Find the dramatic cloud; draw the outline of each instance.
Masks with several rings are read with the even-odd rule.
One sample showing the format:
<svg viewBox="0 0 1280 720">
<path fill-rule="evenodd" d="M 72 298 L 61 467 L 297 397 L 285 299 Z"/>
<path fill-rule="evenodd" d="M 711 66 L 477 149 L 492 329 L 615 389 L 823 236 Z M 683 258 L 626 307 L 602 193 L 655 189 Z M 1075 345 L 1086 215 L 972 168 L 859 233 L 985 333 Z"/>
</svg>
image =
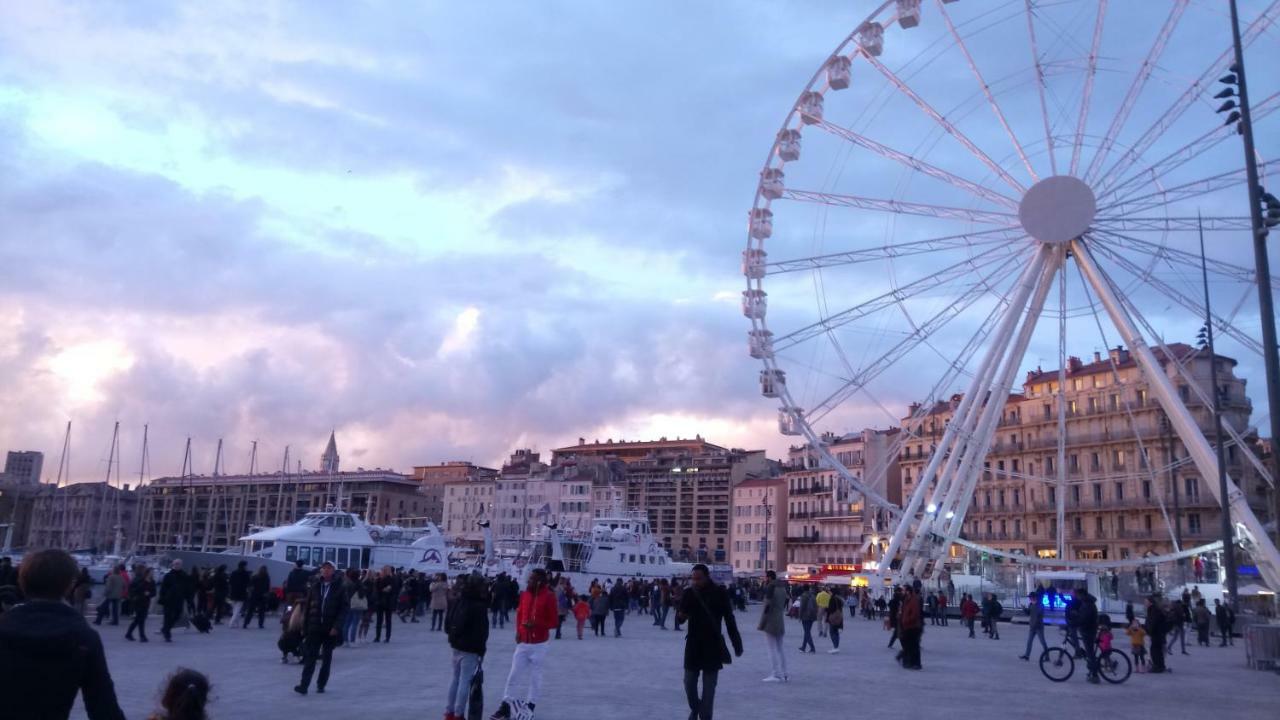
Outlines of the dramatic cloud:
<svg viewBox="0 0 1280 720">
<path fill-rule="evenodd" d="M 406 467 L 457 458 L 495 464 L 515 446 L 547 448 L 578 439 L 702 435 L 717 443 L 785 451 L 771 402 L 760 399 L 739 309 L 744 220 L 771 139 L 809 76 L 876 3 L 509 3 L 488 11 L 446 2 L 418 8 L 400 3 L 88 4 L 34 1 L 8 4 L 0 12 L 0 392 L 0 447 L 42 449 L 55 461 L 66 420 L 74 422 L 73 478 L 100 477 L 113 421 L 123 422 L 129 473 L 144 424 L 149 426 L 154 475 L 178 472 L 185 437 L 194 438 L 198 472 L 211 471 L 216 439 L 226 437 L 231 470 L 244 469 L 251 440 L 260 440 L 260 466 L 277 467 L 285 447 L 312 468 L 332 427 L 347 465 Z M 917 32 L 892 32 L 884 59 L 912 84 L 931 85 L 941 110 L 988 147 L 1005 139 L 935 13 Z M 993 187 L 999 182 L 905 97 L 862 68 L 864 80 L 841 97 L 848 125 Z M 771 321 L 780 333 L 934 271 L 955 258 L 930 257 L 824 274 L 771 277 Z M 975 207 L 961 191 L 908 183 L 900 166 L 815 132 L 805 138 L 806 165 L 787 173 L 793 186 Z M 944 226 L 804 206 L 779 212 L 774 259 L 922 238 Z M 826 430 L 887 425 L 929 391 L 982 318 L 968 316 L 884 377 L 874 397 L 859 396 L 831 415 Z M 943 292 L 915 299 L 839 338 L 857 349 L 852 361 L 824 347 L 786 358 L 798 397 L 815 402 L 886 343 L 950 302 Z M 1092 17 L 1078 12 L 1047 25 L 1047 51 L 1070 81 L 1050 95 L 1057 133 L 1071 132 L 1082 48 L 1071 29 Z M 974 50 L 999 89 L 1031 90 L 1028 59 L 993 40 Z M 1113 108 L 1134 64 L 1128 55 L 1104 61 L 1096 94 Z M 1149 316 L 1172 339 L 1188 340 L 1198 323 L 1163 298 Z M 981 11 L 948 6 L 975 34 L 1006 20 L 1022 3 Z M 1196 56 L 1156 76 L 1166 94 L 1207 61 Z M 1026 365 L 1056 362 L 1056 335 L 1035 340 Z M 1118 13 L 1115 27 L 1142 26 L 1131 54 L 1141 54 L 1154 28 Z M 1134 128 L 1145 127 L 1157 110 L 1143 104 L 1135 111 Z M 1251 305 L 1223 300 L 1248 328 Z M 1038 134 L 1033 113 L 1018 121 L 1019 133 Z M 1247 265 L 1248 253 L 1231 248 L 1224 255 Z M 1205 214 L 1230 212 L 1206 197 Z M 1001 149 L 1000 162 L 1017 167 L 1010 149 Z M 1252 357 L 1240 368 L 1261 379 Z M 999 277 L 993 300 L 1013 279 Z"/>
</svg>

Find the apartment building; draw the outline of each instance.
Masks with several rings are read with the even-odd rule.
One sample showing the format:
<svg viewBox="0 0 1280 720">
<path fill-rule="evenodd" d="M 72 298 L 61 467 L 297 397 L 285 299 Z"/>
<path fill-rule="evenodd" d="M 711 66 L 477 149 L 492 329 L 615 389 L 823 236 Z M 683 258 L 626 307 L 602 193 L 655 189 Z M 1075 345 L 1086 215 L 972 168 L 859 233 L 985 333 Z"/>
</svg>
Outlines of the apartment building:
<svg viewBox="0 0 1280 720">
<path fill-rule="evenodd" d="M 1119 346 L 1086 362 L 1073 356 L 1066 365 L 1066 386 L 1060 389 L 1058 369 L 1029 371 L 1020 392 L 1007 397 L 998 429 L 963 525 L 962 537 L 1004 550 L 1051 559 L 1058 556 L 1056 511 L 1060 470 L 1065 480 L 1065 556 L 1074 559 L 1109 560 L 1172 552 L 1176 536 L 1183 548 L 1211 542 L 1220 536 L 1220 509 L 1207 485 L 1218 479 L 1201 477 L 1170 425 L 1130 352 Z M 1234 375 L 1235 360 L 1182 344 L 1171 344 L 1170 357 L 1157 350 L 1157 359 L 1206 437 L 1213 443 L 1213 410 L 1190 390 L 1194 383 L 1210 393 L 1210 362 L 1216 362 L 1223 419 L 1257 449 L 1256 430 L 1249 426 L 1252 407 L 1245 393 L 1245 380 Z M 900 456 L 903 496 L 910 495 L 959 403 L 957 396 L 936 405 L 913 421 L 918 405 L 903 422 L 909 436 Z M 1266 487 L 1239 447 L 1226 447 L 1226 469 L 1260 515 L 1266 513 Z M 1058 464 L 1060 407 L 1066 418 L 1062 468 Z M 952 558 L 959 562 L 967 553 L 953 547 Z"/>
<path fill-rule="evenodd" d="M 787 483 L 783 477 L 747 479 L 732 489 L 730 550 L 728 560 L 735 574 L 762 574 L 767 570 L 783 570 L 787 564 L 785 545 L 787 527 Z"/>
</svg>

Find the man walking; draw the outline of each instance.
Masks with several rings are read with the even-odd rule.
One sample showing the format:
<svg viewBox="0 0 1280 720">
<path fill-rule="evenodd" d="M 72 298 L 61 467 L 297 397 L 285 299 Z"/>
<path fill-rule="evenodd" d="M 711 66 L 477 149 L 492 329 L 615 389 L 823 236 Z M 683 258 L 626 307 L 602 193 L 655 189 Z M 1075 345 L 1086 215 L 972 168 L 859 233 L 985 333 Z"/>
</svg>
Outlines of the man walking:
<svg viewBox="0 0 1280 720">
<path fill-rule="evenodd" d="M 764 589 L 764 604 L 758 629 L 764 633 L 772 669 L 771 673 L 762 682 L 787 682 L 789 679 L 782 640 L 785 632 L 785 615 L 790 602 L 786 584 L 778 579 L 775 571 L 769 569 L 766 573 L 766 585 Z"/>
<path fill-rule="evenodd" d="M 800 598 L 800 605 L 798 615 L 803 631 L 803 637 L 800 652 L 816 653 L 816 648 L 814 644 L 811 631 L 814 624 L 818 617 L 818 608 L 812 587 L 805 589 Z"/>
<path fill-rule="evenodd" d="M 702 563 L 693 566 L 691 573 L 691 587 L 683 594 L 676 617 L 688 622 L 683 664 L 686 698 L 690 711 L 688 720 L 712 720 L 718 674 L 725 664 L 730 662 L 720 629 L 722 621 L 732 644 L 734 656 L 742 657 L 743 644 L 732 610 L 729 597 L 725 589 L 710 580 L 708 567 Z M 702 694 L 698 693 L 699 675 L 702 680 Z"/>
<path fill-rule="evenodd" d="M 172 642 L 171 631 L 180 618 L 186 603 L 188 581 L 186 573 L 182 569 L 182 560 L 173 560 L 170 572 L 165 575 L 161 582 L 159 593 L 159 603 L 163 610 L 163 619 L 161 633 L 166 642 Z"/>
<path fill-rule="evenodd" d="M 969 594 L 965 592 L 960 603 L 960 610 L 962 623 L 968 627 L 968 638 L 972 639 L 975 638 L 975 621 L 979 611 L 979 607 Z"/>
<path fill-rule="evenodd" d="M 819 624 L 819 637 L 827 637 L 827 623 L 826 625 L 827 610 L 830 602 L 831 594 L 827 588 L 823 586 L 816 595 L 815 600 L 818 608 Z"/>
<path fill-rule="evenodd" d="M 558 618 L 555 596 L 548 586 L 548 577 L 545 568 L 535 568 L 530 573 L 527 589 L 520 597 L 516 615 L 516 645 L 501 704 L 489 720 L 505 720 L 512 717 L 512 705 L 515 701 L 515 687 L 519 676 L 527 672 L 529 676 L 529 683 L 524 702 L 532 712 L 538 699 L 542 683 L 543 665 L 549 646 L 550 631 L 556 626 Z"/>
<path fill-rule="evenodd" d="M 1096 603 L 1097 599 L 1085 589 L 1081 589 L 1075 592 L 1080 602 L 1079 608 L 1078 623 L 1080 636 L 1083 646 L 1088 670 L 1087 681 L 1097 685 L 1100 681 L 1097 645 L 1099 615 Z"/>
<path fill-rule="evenodd" d="M 0 716 L 17 720 L 40 720 L 70 717 L 77 693 L 81 693 L 86 714 L 90 720 L 123 720 L 124 716 L 118 704 L 100 637 L 77 612 L 63 601 L 77 580 L 78 570 L 75 560 L 63 550 L 42 550 L 26 556 L 21 563 L 18 582 L 26 601 L 0 615 L 0 696 L 4 703 Z"/>
<path fill-rule="evenodd" d="M 307 603 L 304 625 L 303 667 L 301 681 L 293 690 L 302 695 L 307 694 L 318 656 L 322 662 L 316 685 L 317 693 L 324 693 L 330 674 L 333 650 L 340 640 L 338 624 L 347 611 L 348 601 L 340 577 L 335 575 L 333 563 L 326 561 L 321 566 L 318 579 L 310 584 L 305 596 Z"/>
<path fill-rule="evenodd" d="M 629 599 L 624 585 L 620 580 L 616 580 L 608 593 L 609 607 L 613 615 L 614 623 L 614 638 L 621 637 L 621 628 L 627 611 Z"/>
<path fill-rule="evenodd" d="M 237 569 L 230 573 L 228 587 L 228 598 L 232 604 L 232 608 L 230 621 L 233 626 L 242 614 L 247 600 L 251 574 L 247 569 L 247 561 L 242 560 L 237 564 Z"/>
<path fill-rule="evenodd" d="M 1233 611 L 1228 604 L 1222 602 L 1218 599 L 1214 599 L 1215 608 L 1214 613 L 1216 621 L 1222 640 L 1220 647 L 1225 647 L 1229 645 L 1234 645 L 1234 641 L 1232 629 L 1234 623 L 1235 615 Z"/>
<path fill-rule="evenodd" d="M 1043 650 L 1047 652 L 1048 648 L 1044 633 L 1044 615 L 1040 592 L 1033 592 L 1028 595 L 1029 604 L 1028 609 L 1029 613 L 1028 628 L 1028 634 L 1026 648 L 1020 659 L 1029 660 L 1033 641 L 1038 636 Z"/>
<path fill-rule="evenodd" d="M 1166 671 L 1165 660 L 1165 638 L 1167 627 L 1166 614 L 1161 606 L 1157 595 L 1151 595 L 1147 602 L 1147 614 L 1144 628 L 1150 640 L 1151 664 L 1151 673 L 1162 673 Z"/>
</svg>

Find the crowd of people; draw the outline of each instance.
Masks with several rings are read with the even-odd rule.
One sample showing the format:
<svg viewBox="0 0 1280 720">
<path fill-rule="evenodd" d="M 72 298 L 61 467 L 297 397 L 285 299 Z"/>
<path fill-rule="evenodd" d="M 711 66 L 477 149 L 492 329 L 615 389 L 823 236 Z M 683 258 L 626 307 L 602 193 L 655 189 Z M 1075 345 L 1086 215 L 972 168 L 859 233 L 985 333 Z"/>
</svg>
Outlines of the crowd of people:
<svg viewBox="0 0 1280 720">
<path fill-rule="evenodd" d="M 172 629 L 186 623 L 203 633 L 224 622 L 236 628 L 265 627 L 264 615 L 280 609 L 280 650 L 283 663 L 297 656 L 302 666 L 296 693 L 324 693 L 330 679 L 335 649 L 390 642 L 395 623 L 417 623 L 429 615 L 430 632 L 443 632 L 451 649 L 451 676 L 445 699 L 445 720 L 462 720 L 483 696 L 483 663 L 491 630 L 514 624 L 516 643 L 500 703 L 490 720 L 529 717 L 538 702 L 551 641 L 565 638 L 564 623 L 572 618 L 571 636 L 583 641 L 588 621 L 593 636 L 620 638 L 628 616 L 646 616 L 660 629 L 687 627 L 684 654 L 684 685 L 690 720 L 711 720 L 719 673 L 744 651 L 734 611 L 746 611 L 748 599 L 760 602 L 759 624 L 772 670 L 763 683 L 785 683 L 791 680 L 784 640 L 789 617 L 799 621 L 801 653 L 817 653 L 816 637 L 829 639 L 831 655 L 838 653 L 846 618 L 882 622 L 902 669 L 921 670 L 924 628 L 949 626 L 954 589 L 926 590 L 915 576 L 879 595 L 869 588 L 791 585 L 770 570 L 762 580 L 715 584 L 706 565 L 695 565 L 688 580 L 592 580 L 586 588 L 575 588 L 568 577 L 532 569 L 523 592 L 514 577 L 465 574 L 452 578 L 387 567 L 339 572 L 330 561 L 311 571 L 298 563 L 279 588 L 273 588 L 264 568 L 251 572 L 243 561 L 230 571 L 225 567 L 186 570 L 175 560 L 158 584 L 146 565 L 113 568 L 103 581 L 100 602 L 89 608 L 92 582 L 65 551 L 45 550 L 27 556 L 19 569 L 0 558 L 0 587 L 17 586 L 21 602 L 0 615 L 0 691 L 15 699 L 14 718 L 67 717 L 78 692 L 91 720 L 122 718 L 100 638 L 90 625 L 117 625 L 131 618 L 124 638 L 147 643 L 146 626 L 153 601 L 160 606 L 163 639 L 172 641 Z M 1168 602 L 1153 593 L 1141 621 L 1129 605 L 1123 626 L 1098 610 L 1097 599 L 1083 589 L 1061 595 L 1052 587 L 1028 595 L 1028 634 L 1022 660 L 1031 660 L 1034 642 L 1047 650 L 1045 609 L 1064 602 L 1067 640 L 1087 662 L 1089 682 L 1098 682 L 1098 657 L 1112 646 L 1114 631 L 1123 631 L 1140 671 L 1169 672 L 1166 656 L 1176 646 L 1186 654 L 1185 627 L 1194 627 L 1199 645 L 1208 645 L 1215 623 L 1223 645 L 1233 644 L 1234 612 L 1216 599 L 1212 611 L 1196 589 Z M 179 668 L 166 681 L 155 719 L 203 720 L 210 695 L 210 680 L 195 670 Z M 962 630 L 997 641 L 1005 611 L 996 595 L 960 593 L 955 606 Z M 48 692 L 16 692 L 34 686 Z"/>
</svg>

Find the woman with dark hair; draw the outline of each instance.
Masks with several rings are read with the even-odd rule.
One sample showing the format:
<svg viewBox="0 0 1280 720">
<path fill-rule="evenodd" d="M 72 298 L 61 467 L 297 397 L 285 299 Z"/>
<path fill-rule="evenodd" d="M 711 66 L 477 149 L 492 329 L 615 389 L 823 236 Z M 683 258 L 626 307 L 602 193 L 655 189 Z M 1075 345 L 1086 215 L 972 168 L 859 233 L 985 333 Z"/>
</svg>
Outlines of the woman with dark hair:
<svg viewBox="0 0 1280 720">
<path fill-rule="evenodd" d="M 200 672 L 185 668 L 178 668 L 168 679 L 161 698 L 161 710 L 151 715 L 148 720 L 207 720 L 205 709 L 209 700 L 211 686 L 207 678 Z"/>
</svg>

